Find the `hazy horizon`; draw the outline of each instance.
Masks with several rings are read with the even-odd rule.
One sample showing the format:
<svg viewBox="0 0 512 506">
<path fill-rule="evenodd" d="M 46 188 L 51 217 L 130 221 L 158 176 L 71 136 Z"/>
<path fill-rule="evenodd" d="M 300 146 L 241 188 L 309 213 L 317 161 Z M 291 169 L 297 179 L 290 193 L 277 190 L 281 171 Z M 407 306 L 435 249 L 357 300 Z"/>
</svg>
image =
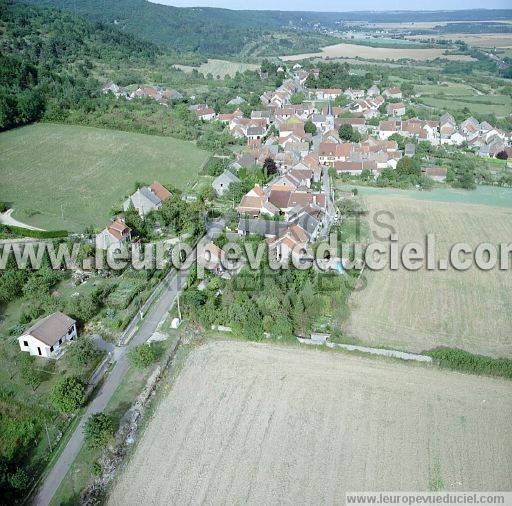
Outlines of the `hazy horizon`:
<svg viewBox="0 0 512 506">
<path fill-rule="evenodd" d="M 458 0 L 432 0 L 426 9 L 424 0 L 388 0 L 385 4 L 387 8 L 383 8 L 383 3 L 377 0 L 364 0 L 358 3 L 358 9 L 353 8 L 353 5 L 343 2 L 341 6 L 339 1 L 333 0 L 319 0 L 312 5 L 311 0 L 283 0 L 277 4 L 274 0 L 259 0 L 257 5 L 251 5 L 241 0 L 148 0 L 155 3 L 179 7 L 216 7 L 237 10 L 267 10 L 290 11 L 329 12 L 361 12 L 368 11 L 379 12 L 402 11 L 415 11 L 419 12 L 467 10 L 482 9 L 490 10 L 495 9 L 511 9 L 510 0 L 495 0 L 485 3 L 480 0 L 469 0 L 465 2 Z"/>
</svg>

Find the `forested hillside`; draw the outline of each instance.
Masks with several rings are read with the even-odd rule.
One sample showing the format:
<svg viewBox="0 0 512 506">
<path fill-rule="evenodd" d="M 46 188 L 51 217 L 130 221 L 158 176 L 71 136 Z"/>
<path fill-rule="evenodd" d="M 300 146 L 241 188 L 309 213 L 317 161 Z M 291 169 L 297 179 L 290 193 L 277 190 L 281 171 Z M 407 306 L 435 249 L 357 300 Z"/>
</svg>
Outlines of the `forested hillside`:
<svg viewBox="0 0 512 506">
<path fill-rule="evenodd" d="M 50 6 L 87 16 L 93 20 L 112 25 L 150 41 L 167 46 L 177 51 L 199 53 L 209 56 L 238 56 L 245 53 L 246 47 L 251 43 L 259 42 L 266 55 L 283 52 L 288 53 L 316 50 L 321 46 L 336 41 L 333 37 L 308 31 L 313 25 L 308 22 L 301 22 L 301 13 L 288 13 L 257 11 L 235 11 L 213 8 L 180 8 L 156 4 L 141 0 L 26 0 L 30 3 L 42 6 Z M 297 26 L 304 30 L 297 33 Z M 272 37 L 272 45 L 267 43 Z M 280 45 L 275 42 L 283 41 Z"/>
<path fill-rule="evenodd" d="M 157 46 L 149 42 L 137 40 L 134 36 L 72 14 L 49 9 L 44 9 L 15 3 L 9 0 L 0 0 L 0 130 L 37 120 L 49 109 L 65 109 L 70 106 L 76 107 L 99 93 L 98 83 L 91 73 L 95 63 L 100 62 L 110 65 L 135 63 L 140 61 L 151 62 L 159 52 Z"/>
</svg>

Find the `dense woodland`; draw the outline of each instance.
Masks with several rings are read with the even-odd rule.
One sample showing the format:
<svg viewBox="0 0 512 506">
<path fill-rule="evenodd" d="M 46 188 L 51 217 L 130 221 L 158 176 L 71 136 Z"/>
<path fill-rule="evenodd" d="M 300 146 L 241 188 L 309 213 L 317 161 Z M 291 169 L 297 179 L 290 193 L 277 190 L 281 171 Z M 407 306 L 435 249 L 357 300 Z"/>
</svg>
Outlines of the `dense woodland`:
<svg viewBox="0 0 512 506">
<path fill-rule="evenodd" d="M 308 26 L 300 22 L 301 16 L 296 13 L 291 16 L 287 13 L 274 13 L 254 11 L 235 11 L 213 8 L 180 8 L 148 2 L 144 0 L 83 0 L 79 2 L 72 0 L 28 0 L 33 4 L 58 8 L 86 16 L 95 21 L 116 26 L 124 31 L 180 52 L 191 52 L 209 56 L 239 56 L 249 45 L 253 49 L 247 53 L 253 53 L 256 46 L 268 41 L 272 35 L 283 42 L 267 47 L 267 51 L 277 55 L 281 52 L 301 52 L 318 49 L 322 45 L 332 42 L 334 38 L 323 34 L 307 33 L 298 34 L 289 28 L 289 21 L 300 24 L 304 29 Z"/>
</svg>

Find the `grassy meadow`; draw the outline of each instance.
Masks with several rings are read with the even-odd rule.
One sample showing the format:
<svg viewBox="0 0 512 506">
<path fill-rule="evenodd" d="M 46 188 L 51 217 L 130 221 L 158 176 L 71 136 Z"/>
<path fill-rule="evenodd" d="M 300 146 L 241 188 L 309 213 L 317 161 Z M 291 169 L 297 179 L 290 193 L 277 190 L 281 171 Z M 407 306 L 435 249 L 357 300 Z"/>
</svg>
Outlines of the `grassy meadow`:
<svg viewBox="0 0 512 506">
<path fill-rule="evenodd" d="M 50 124 L 35 124 L 29 126 L 0 133 L 0 199 L 15 209 L 13 217 L 23 222 L 45 229 L 66 229 L 79 232 L 89 225 L 101 228 L 108 221 L 112 207 L 121 205 L 125 197 L 133 191 L 136 182 L 151 182 L 155 180 L 184 189 L 197 175 L 201 166 L 208 157 L 208 153 L 197 148 L 194 143 L 171 138 L 77 126 Z"/>
<path fill-rule="evenodd" d="M 452 112 L 468 108 L 474 114 L 494 114 L 499 117 L 502 117 L 512 113 L 512 98 L 505 95 L 464 96 L 459 99 L 457 95 L 444 97 L 436 96 L 427 96 L 425 95 L 421 97 L 421 102 L 428 106 L 447 111 Z"/>
<path fill-rule="evenodd" d="M 260 67 L 256 64 L 228 61 L 226 60 L 211 59 L 197 67 L 176 64 L 174 66 L 188 73 L 192 72 L 195 68 L 200 73 L 204 75 L 210 73 L 215 77 L 219 76 L 223 79 L 226 75 L 233 76 L 238 72 L 243 72 L 247 70 L 255 70 Z"/>
<path fill-rule="evenodd" d="M 344 330 L 348 336 L 373 345 L 394 347 L 419 352 L 441 346 L 448 346 L 494 357 L 512 357 L 512 344 L 510 340 L 510 329 L 512 325 L 512 272 L 496 270 L 483 271 L 474 266 L 465 271 L 457 271 L 449 267 L 446 271 L 421 269 L 416 271 L 407 271 L 401 265 L 398 271 L 392 271 L 387 267 L 381 271 L 365 271 L 367 286 L 362 290 L 354 293 L 349 302 L 351 317 Z M 392 213 L 393 218 L 379 218 L 394 227 L 399 236 L 399 246 L 412 241 L 425 244 L 426 233 L 435 233 L 437 260 L 449 257 L 449 248 L 457 242 L 469 243 L 475 249 L 478 244 L 488 242 L 496 245 L 509 242 L 512 235 L 512 192 L 508 189 L 508 196 L 499 192 L 486 194 L 470 192 L 466 203 L 457 191 L 434 198 L 423 197 L 431 192 L 416 192 L 417 198 L 410 192 L 403 194 L 395 190 L 387 191 L 369 191 L 366 196 L 372 231 L 386 236 L 389 232 L 376 226 L 372 218 L 376 212 L 384 210 Z"/>
</svg>

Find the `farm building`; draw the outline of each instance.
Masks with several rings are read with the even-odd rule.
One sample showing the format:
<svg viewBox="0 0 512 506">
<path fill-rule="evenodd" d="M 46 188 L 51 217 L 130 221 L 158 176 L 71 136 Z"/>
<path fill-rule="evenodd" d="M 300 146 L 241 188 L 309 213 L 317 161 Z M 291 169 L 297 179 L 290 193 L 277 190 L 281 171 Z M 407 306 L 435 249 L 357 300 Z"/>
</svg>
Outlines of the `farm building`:
<svg viewBox="0 0 512 506">
<path fill-rule="evenodd" d="M 427 168 L 421 169 L 424 174 L 432 179 L 437 182 L 443 182 L 446 180 L 447 170 L 446 168 L 438 167 L 429 167 Z"/>
<path fill-rule="evenodd" d="M 61 312 L 56 312 L 45 317 L 37 322 L 32 326 L 22 335 L 18 339 L 19 344 L 21 351 L 27 352 L 32 355 L 58 359 L 61 354 L 63 344 L 77 338 L 76 321 Z"/>
</svg>

